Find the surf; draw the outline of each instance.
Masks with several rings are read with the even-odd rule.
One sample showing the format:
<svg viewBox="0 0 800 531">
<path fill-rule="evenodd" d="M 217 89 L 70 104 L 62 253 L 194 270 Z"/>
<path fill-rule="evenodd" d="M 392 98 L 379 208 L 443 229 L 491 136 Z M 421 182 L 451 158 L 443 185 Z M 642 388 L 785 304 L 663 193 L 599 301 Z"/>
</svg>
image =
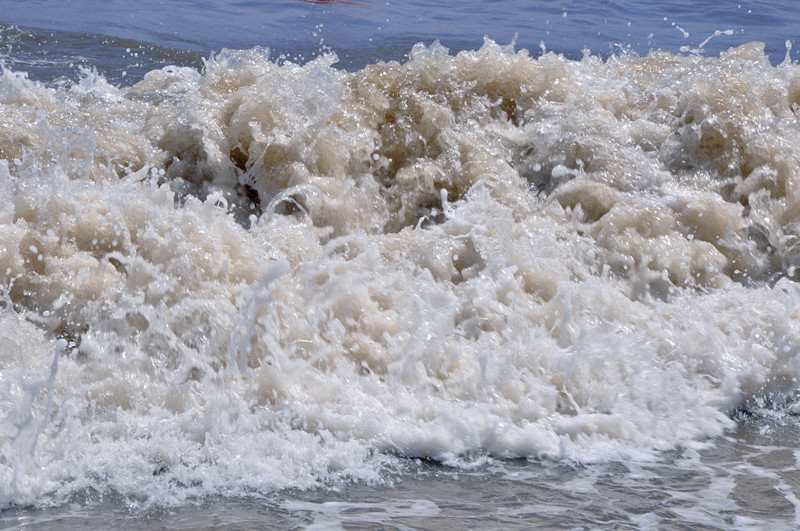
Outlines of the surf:
<svg viewBox="0 0 800 531">
<path fill-rule="evenodd" d="M 799 69 L 791 60 L 773 66 L 757 42 L 711 57 L 663 52 L 572 59 L 550 52 L 538 56 L 487 40 L 480 49 L 452 53 L 439 43 L 414 46 L 406 62 L 379 61 L 353 71 L 338 70 L 333 52 L 303 64 L 272 56 L 268 49 L 224 50 L 207 58 L 203 68 L 169 67 L 150 71 L 134 86 L 115 86 L 89 68 L 76 83 L 52 87 L 5 68 L 0 79 L 0 191 L 5 207 L 0 215 L 0 375 L 0 451 L 0 506 L 64 502 L 77 492 L 115 493 L 138 503 L 179 504 L 195 498 L 385 480 L 402 469 L 407 458 L 424 458 L 461 468 L 493 458 L 561 460 L 572 463 L 653 462 L 674 448 L 699 450 L 735 426 L 736 413 L 780 395 L 792 409 L 799 365 L 796 261 Z"/>
</svg>

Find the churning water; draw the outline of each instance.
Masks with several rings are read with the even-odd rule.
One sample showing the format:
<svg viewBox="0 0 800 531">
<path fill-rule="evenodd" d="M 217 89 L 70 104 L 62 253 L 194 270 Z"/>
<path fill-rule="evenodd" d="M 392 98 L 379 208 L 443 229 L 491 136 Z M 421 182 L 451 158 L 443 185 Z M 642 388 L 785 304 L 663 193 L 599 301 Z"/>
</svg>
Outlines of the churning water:
<svg viewBox="0 0 800 531">
<path fill-rule="evenodd" d="M 174 528 L 204 525 L 478 527 L 786 527 L 800 525 L 799 379 L 800 369 L 800 68 L 792 59 L 793 7 L 661 3 L 644 13 L 631 2 L 474 2 L 402 3 L 218 2 L 87 9 L 85 3 L 19 2 L 0 13 L 0 201 L 0 508 L 2 525 L 123 525 L 137 522 Z"/>
</svg>

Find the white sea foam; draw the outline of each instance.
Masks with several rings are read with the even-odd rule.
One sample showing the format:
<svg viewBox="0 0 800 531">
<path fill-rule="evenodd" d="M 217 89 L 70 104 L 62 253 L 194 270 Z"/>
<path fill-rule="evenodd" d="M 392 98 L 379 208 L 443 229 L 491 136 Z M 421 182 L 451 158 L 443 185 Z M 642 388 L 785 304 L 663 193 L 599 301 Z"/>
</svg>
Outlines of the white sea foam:
<svg viewBox="0 0 800 531">
<path fill-rule="evenodd" d="M 225 51 L 209 59 L 202 73 L 180 67 L 154 71 L 132 88 L 115 88 L 91 71 L 70 88 L 48 88 L 6 69 L 0 79 L 0 286 L 0 505 L 60 502 L 79 491 L 116 492 L 135 502 L 177 503 L 201 495 L 259 493 L 355 480 L 376 481 L 403 456 L 427 457 L 460 466 L 485 456 L 565 459 L 578 462 L 657 459 L 659 450 L 700 447 L 732 426 L 734 410 L 781 400 L 791 405 L 800 372 L 798 261 L 800 67 L 788 62 L 772 67 L 757 42 L 712 58 L 666 54 L 573 60 L 549 53 L 535 59 L 488 41 L 480 50 L 452 55 L 439 45 L 414 47 L 406 64 L 378 63 L 355 72 L 336 70 L 332 54 L 303 65 L 271 62 L 268 50 Z M 57 341 L 67 342 L 52 373 Z"/>
</svg>

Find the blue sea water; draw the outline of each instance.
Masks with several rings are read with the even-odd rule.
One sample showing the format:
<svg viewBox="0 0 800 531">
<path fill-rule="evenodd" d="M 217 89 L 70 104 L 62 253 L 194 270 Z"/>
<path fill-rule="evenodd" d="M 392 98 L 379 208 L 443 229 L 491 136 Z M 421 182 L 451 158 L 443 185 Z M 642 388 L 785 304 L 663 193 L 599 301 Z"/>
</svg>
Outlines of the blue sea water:
<svg viewBox="0 0 800 531">
<path fill-rule="evenodd" d="M 347 528 L 792 529 L 800 525 L 800 310 L 800 124 L 800 9 L 793 2 L 625 1 L 156 1 L 22 0 L 0 5 L 0 215 L 0 528 Z"/>
<path fill-rule="evenodd" d="M 274 55 L 308 60 L 325 48 L 335 50 L 344 68 L 358 68 L 376 60 L 402 59 L 415 43 L 438 41 L 453 51 L 480 48 L 485 37 L 538 53 L 542 46 L 575 59 L 587 51 L 605 56 L 627 50 L 643 55 L 654 49 L 718 55 L 720 51 L 754 40 L 766 42 L 766 52 L 774 62 L 782 61 L 786 53 L 786 43 L 798 39 L 798 7 L 789 1 L 752 2 L 596 0 L 592 1 L 493 1 L 467 0 L 456 2 L 395 1 L 305 2 L 295 0 L 194 2 L 149 0 L 134 3 L 117 1 L 98 3 L 72 0 L 6 2 L 0 16 L 0 24 L 28 30 L 26 35 L 5 28 L 1 50 L 8 64 L 28 64 L 27 70 L 48 79 L 69 72 L 69 64 L 91 65 L 115 80 L 125 73 L 135 78 L 154 66 L 176 63 L 199 65 L 202 58 L 224 49 L 270 48 Z"/>
</svg>

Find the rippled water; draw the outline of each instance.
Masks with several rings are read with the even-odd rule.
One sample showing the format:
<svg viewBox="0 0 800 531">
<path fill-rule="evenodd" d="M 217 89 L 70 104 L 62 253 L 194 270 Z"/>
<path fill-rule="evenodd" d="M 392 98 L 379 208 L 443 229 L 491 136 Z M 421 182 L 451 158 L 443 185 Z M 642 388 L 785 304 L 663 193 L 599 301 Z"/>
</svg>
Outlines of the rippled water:
<svg viewBox="0 0 800 531">
<path fill-rule="evenodd" d="M 253 499 L 210 498 L 199 504 L 173 508 L 135 509 L 119 499 L 48 509 L 12 509 L 0 514 L 0 524 L 9 529 L 43 528 L 74 529 L 144 526 L 156 529 L 195 529 L 199 527 L 232 527 L 238 529 L 368 527 L 372 528 L 451 529 L 477 528 L 486 529 L 628 528 L 649 529 L 694 528 L 725 529 L 794 529 L 797 523 L 798 468 L 796 458 L 796 431 L 766 422 L 759 428 L 744 425 L 730 437 L 718 440 L 713 449 L 697 454 L 674 455 L 657 464 L 618 463 L 577 467 L 568 463 L 511 461 L 494 463 L 470 470 L 457 470 L 423 464 L 409 464 L 406 473 L 388 487 L 351 484 L 337 490 L 288 491 Z"/>
<path fill-rule="evenodd" d="M 20 2 L 0 14 L 0 197 L 8 207 L 0 212 L 0 519 L 5 526 L 259 526 L 561 527 L 793 527 L 798 524 L 797 379 L 800 375 L 799 297 L 800 67 L 793 60 L 791 8 L 774 4 L 664 4 L 492 2 L 431 3 L 301 2 L 142 5 Z"/>
<path fill-rule="evenodd" d="M 786 53 L 785 42 L 796 39 L 796 8 L 791 2 L 637 2 L 633 0 L 554 1 L 550 2 L 524 0 L 506 1 L 465 0 L 456 3 L 413 0 L 398 2 L 377 1 L 312 3 L 289 0 L 264 2 L 240 1 L 195 2 L 146 0 L 141 2 L 108 1 L 100 5 L 73 0 L 68 2 L 42 1 L 19 1 L 4 6 L 0 23 L 25 29 L 3 28 L 0 55 L 8 63 L 45 79 L 74 73 L 74 65 L 94 67 L 116 82 L 138 80 L 149 69 L 168 64 L 200 66 L 203 58 L 222 49 L 247 49 L 258 45 L 271 48 L 275 57 L 283 55 L 305 61 L 319 53 L 321 46 L 336 50 L 341 66 L 355 69 L 378 60 L 403 59 L 416 42 L 438 40 L 454 51 L 480 48 L 485 36 L 504 44 L 515 40 L 518 48 L 526 48 L 537 54 L 541 47 L 578 59 L 585 49 L 605 56 L 628 49 L 644 56 L 650 49 L 683 50 L 716 55 L 730 47 L 752 41 L 763 41 L 773 62 L 780 62 Z"/>
</svg>

